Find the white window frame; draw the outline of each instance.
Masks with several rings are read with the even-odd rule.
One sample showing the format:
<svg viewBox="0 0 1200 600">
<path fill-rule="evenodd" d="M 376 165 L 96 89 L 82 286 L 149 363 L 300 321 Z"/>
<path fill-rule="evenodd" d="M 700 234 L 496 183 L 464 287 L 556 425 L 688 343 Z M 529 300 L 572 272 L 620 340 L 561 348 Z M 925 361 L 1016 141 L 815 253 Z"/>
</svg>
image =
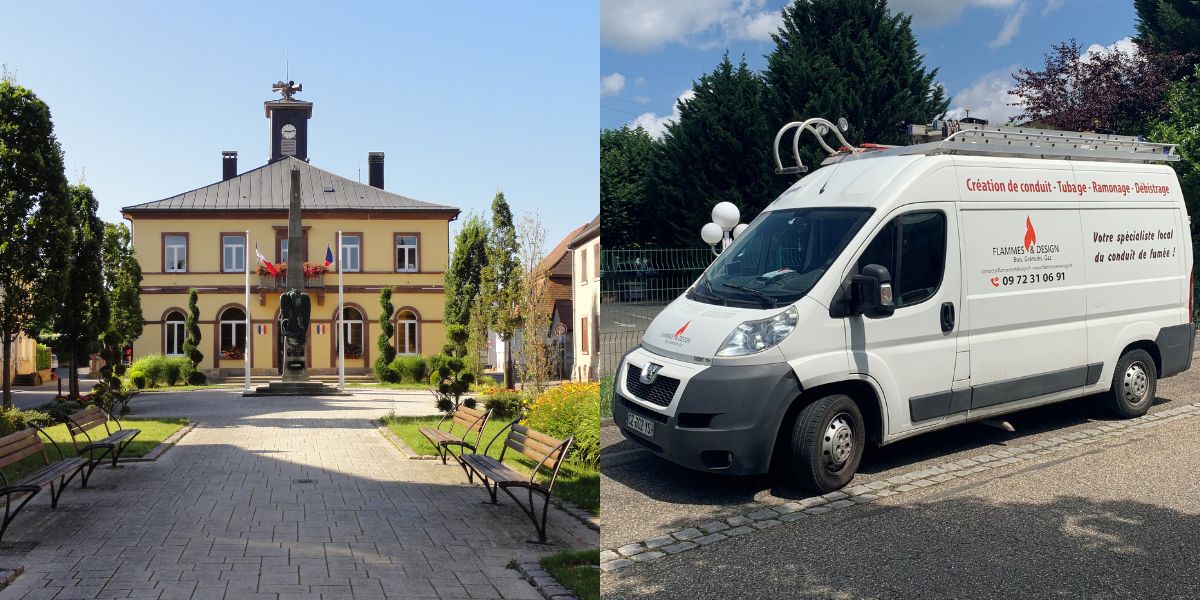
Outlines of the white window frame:
<svg viewBox="0 0 1200 600">
<path fill-rule="evenodd" d="M 222 235 L 222 264 L 224 272 L 240 273 L 245 271 L 246 249 L 246 245 L 245 234 L 241 235 Z M 234 265 L 229 265 L 230 253 L 232 255 Z M 231 243 L 230 240 L 239 240 Z"/>
<path fill-rule="evenodd" d="M 187 246 L 188 240 L 187 236 L 181 235 L 167 235 L 164 241 L 164 272 L 178 273 L 187 272 Z M 171 238 L 182 239 L 182 244 L 175 244 L 171 243 Z"/>
<path fill-rule="evenodd" d="M 339 268 L 346 272 L 361 272 L 361 248 L 362 238 L 358 235 L 342 235 L 342 251 L 341 262 Z M 354 240 L 354 244 L 347 244 L 347 240 Z"/>
<path fill-rule="evenodd" d="M 186 324 L 182 314 L 177 311 L 172 311 L 163 322 L 164 334 L 164 355 L 172 357 L 184 356 L 182 348 L 186 339 Z M 176 345 L 176 348 L 172 348 L 172 333 L 174 333 Z M 174 315 L 179 315 L 181 318 L 177 321 L 170 318 Z M 178 349 L 177 353 L 170 352 Z"/>
<path fill-rule="evenodd" d="M 400 234 L 395 236 L 396 262 L 396 272 L 419 272 L 419 237 L 415 235 Z M 411 255 L 411 261 L 400 259 L 402 250 L 406 259 Z M 412 244 L 401 243 L 405 239 L 409 239 L 413 240 Z M 408 263 L 412 265 L 412 268 L 407 267 Z"/>
<path fill-rule="evenodd" d="M 281 239 L 280 242 L 280 255 L 279 259 L 281 264 L 287 264 L 288 248 L 289 239 Z"/>
<path fill-rule="evenodd" d="M 344 330 L 343 337 L 335 338 L 335 356 L 341 356 L 338 346 L 342 338 L 350 342 L 354 340 L 353 331 L 357 328 L 358 332 L 360 351 L 360 358 L 365 356 L 364 321 L 362 314 L 357 308 L 351 307 L 345 307 L 343 310 L 342 326 Z M 352 310 L 359 314 L 359 319 L 345 319 L 345 312 Z"/>
<path fill-rule="evenodd" d="M 230 325 L 231 334 L 236 341 L 238 334 L 239 328 L 242 332 L 241 339 L 243 343 L 242 346 L 243 352 L 249 351 L 248 344 L 249 340 L 247 335 L 245 314 L 244 310 L 239 307 L 229 307 L 222 312 L 218 330 L 218 351 L 222 353 L 231 346 L 226 346 L 225 326 Z M 233 309 L 243 310 L 242 318 L 235 320 L 226 319 L 225 315 Z M 220 354 L 215 358 L 218 360 L 236 360 L 234 359 L 225 359 Z M 236 343 L 231 347 L 237 347 Z"/>
<path fill-rule="evenodd" d="M 419 320 L 414 313 L 408 311 L 404 311 L 412 315 L 412 318 L 401 318 L 397 320 L 396 337 L 396 342 L 397 354 L 404 355 L 416 355 L 420 353 L 419 342 Z"/>
</svg>

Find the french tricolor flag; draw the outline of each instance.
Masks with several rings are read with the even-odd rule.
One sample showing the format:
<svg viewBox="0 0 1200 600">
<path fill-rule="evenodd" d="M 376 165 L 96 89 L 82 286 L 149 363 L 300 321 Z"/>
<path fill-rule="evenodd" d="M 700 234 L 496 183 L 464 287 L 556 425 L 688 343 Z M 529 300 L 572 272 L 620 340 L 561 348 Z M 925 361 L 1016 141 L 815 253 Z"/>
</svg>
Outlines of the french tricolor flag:
<svg viewBox="0 0 1200 600">
<path fill-rule="evenodd" d="M 332 251 L 331 247 L 327 242 L 327 251 L 325 256 L 324 265 L 327 268 L 331 267 L 334 262 L 334 255 Z"/>
<path fill-rule="evenodd" d="M 266 269 L 271 276 L 277 276 L 278 272 L 273 264 L 264 257 L 261 253 L 256 243 L 256 257 L 262 264 Z"/>
</svg>

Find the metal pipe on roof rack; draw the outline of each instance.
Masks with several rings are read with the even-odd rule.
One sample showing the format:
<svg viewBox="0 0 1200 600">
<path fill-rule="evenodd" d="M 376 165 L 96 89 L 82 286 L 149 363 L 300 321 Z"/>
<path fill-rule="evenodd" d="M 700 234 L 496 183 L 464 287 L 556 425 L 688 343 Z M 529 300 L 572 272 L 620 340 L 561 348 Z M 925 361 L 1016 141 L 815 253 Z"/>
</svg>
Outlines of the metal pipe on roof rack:
<svg viewBox="0 0 1200 600">
<path fill-rule="evenodd" d="M 824 126 L 827 131 L 832 131 L 842 146 L 847 147 L 853 152 L 856 148 L 847 142 L 838 127 L 828 120 L 821 118 L 810 118 L 803 121 L 795 121 L 785 124 L 777 133 L 773 148 L 775 156 L 777 174 L 807 172 L 807 168 L 801 161 L 798 149 L 800 136 L 806 130 L 811 132 L 825 151 L 831 155 L 836 155 L 837 151 L 830 147 L 823 138 L 824 134 L 819 131 L 815 125 Z M 786 131 L 793 128 L 797 128 L 793 138 L 792 149 L 796 167 L 783 168 L 779 152 L 779 143 Z"/>
</svg>

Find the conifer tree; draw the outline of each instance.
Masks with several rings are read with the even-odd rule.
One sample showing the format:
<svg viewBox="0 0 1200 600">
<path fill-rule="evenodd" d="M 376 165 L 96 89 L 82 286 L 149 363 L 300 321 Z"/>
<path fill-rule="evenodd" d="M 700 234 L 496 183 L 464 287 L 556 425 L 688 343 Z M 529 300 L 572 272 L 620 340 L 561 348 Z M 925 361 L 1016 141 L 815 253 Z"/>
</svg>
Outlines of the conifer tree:
<svg viewBox="0 0 1200 600">
<path fill-rule="evenodd" d="M 472 306 L 478 298 L 481 286 L 482 272 L 487 262 L 488 225 L 479 215 L 473 214 L 467 217 L 455 238 L 454 250 L 444 279 L 446 299 L 444 314 L 446 324 L 468 325 Z"/>
<path fill-rule="evenodd" d="M 198 291 L 194 288 L 190 288 L 188 299 L 188 315 L 185 322 L 185 340 L 182 348 L 184 356 L 188 358 L 191 364 L 191 370 L 188 381 L 190 385 L 203 385 L 206 379 L 202 371 L 198 367 L 204 356 L 198 347 L 202 337 L 199 326 L 200 312 L 198 306 Z"/>
<path fill-rule="evenodd" d="M 663 241 L 657 230 L 658 220 L 647 214 L 649 210 L 658 213 L 656 204 L 647 201 L 647 179 L 651 159 L 658 143 L 640 126 L 633 128 L 624 126 L 619 129 L 604 130 L 600 137 L 600 192 L 601 224 L 607 247 L 627 249 L 651 247 Z"/>
<path fill-rule="evenodd" d="M 395 371 L 389 368 L 396 355 L 396 350 L 392 343 L 395 328 L 391 320 L 394 311 L 394 307 L 391 301 L 393 291 L 391 287 L 386 287 L 381 290 L 380 297 L 381 312 L 379 317 L 380 333 L 377 339 L 377 347 L 379 354 L 373 366 L 378 381 L 390 381 L 394 379 Z"/>
</svg>

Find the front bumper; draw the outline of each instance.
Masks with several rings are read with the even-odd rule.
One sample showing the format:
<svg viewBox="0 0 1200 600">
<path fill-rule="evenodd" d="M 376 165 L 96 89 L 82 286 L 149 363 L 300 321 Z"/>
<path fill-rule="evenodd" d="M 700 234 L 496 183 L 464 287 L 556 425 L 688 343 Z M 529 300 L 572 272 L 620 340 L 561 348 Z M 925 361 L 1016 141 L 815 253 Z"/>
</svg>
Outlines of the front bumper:
<svg viewBox="0 0 1200 600">
<path fill-rule="evenodd" d="M 619 366 L 618 385 L 614 386 L 614 420 L 626 437 L 640 444 L 652 452 L 682 466 L 698 470 L 736 475 L 760 474 L 768 471 L 776 438 L 783 418 L 792 401 L 799 397 L 800 389 L 797 378 L 789 365 L 783 362 L 764 365 L 699 367 L 677 363 L 663 368 L 664 376 L 676 375 L 680 380 L 679 388 L 670 404 L 664 407 L 646 401 L 631 393 L 626 381 L 631 365 L 641 371 L 650 362 L 661 364 L 674 362 L 639 349 L 626 357 Z M 654 435 L 650 436 L 630 428 L 628 422 L 630 412 L 654 422 Z"/>
</svg>

